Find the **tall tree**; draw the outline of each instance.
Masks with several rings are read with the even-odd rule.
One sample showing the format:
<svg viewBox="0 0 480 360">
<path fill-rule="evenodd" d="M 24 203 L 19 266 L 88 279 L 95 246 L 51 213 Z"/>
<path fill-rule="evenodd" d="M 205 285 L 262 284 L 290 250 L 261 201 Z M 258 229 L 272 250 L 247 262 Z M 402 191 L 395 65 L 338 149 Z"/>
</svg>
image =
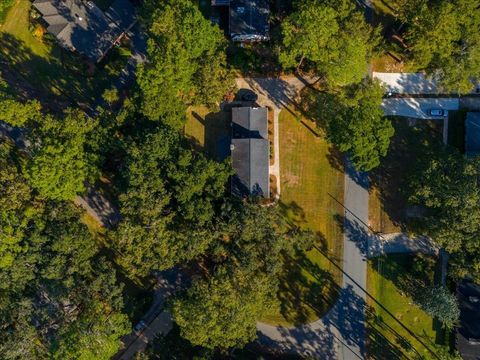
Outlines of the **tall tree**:
<svg viewBox="0 0 480 360">
<path fill-rule="evenodd" d="M 353 164 L 357 170 L 368 171 L 378 166 L 382 157 L 386 155 L 394 129 L 390 121 L 385 117 L 381 108 L 382 97 L 384 91 L 378 82 L 365 81 L 359 84 L 347 87 L 336 93 L 314 92 L 303 98 L 305 106 L 317 122 L 318 126 L 325 129 L 328 139 L 339 148 L 339 150 L 348 154 Z"/>
<path fill-rule="evenodd" d="M 408 23 L 409 27 L 406 36 L 410 52 L 410 57 L 419 68 L 429 71 L 434 77 L 439 78 L 446 91 L 451 91 L 459 93 L 466 93 L 473 89 L 472 79 L 480 77 L 480 35 L 478 31 L 480 24 L 480 0 L 428 1 L 423 0 L 415 10 L 415 16 L 411 16 Z"/>
<path fill-rule="evenodd" d="M 84 182 L 92 179 L 96 174 L 96 157 L 92 154 L 87 152 L 85 147 L 89 133 L 95 128 L 96 122 L 79 111 L 68 111 L 63 119 L 58 118 L 48 115 L 42 118 L 32 135 L 32 141 L 31 157 L 28 162 L 25 171 L 25 175 L 35 189 L 37 189 L 40 195 L 50 199 L 59 200 L 69 200 L 74 198 L 76 194 L 81 193 L 85 190 Z"/>
<path fill-rule="evenodd" d="M 357 10 L 354 2 L 350 0 L 333 1 L 327 0 L 296 1 L 296 10 L 282 22 L 282 43 L 279 58 L 284 68 L 291 68 L 296 67 L 298 71 L 307 63 L 312 64 L 318 73 L 325 76 L 328 80 L 337 85 L 345 85 L 359 82 L 366 76 L 368 60 L 373 50 L 378 44 L 378 31 L 372 29 L 365 21 L 363 14 Z"/>
<path fill-rule="evenodd" d="M 226 61 L 225 52 L 226 42 L 219 28 L 203 17 L 197 6 L 188 0 L 158 2 L 158 0 L 152 0 L 145 6 L 152 11 L 143 18 L 149 30 L 150 39 L 148 46 L 149 63 L 140 68 L 138 74 L 138 81 L 141 97 L 141 111 L 152 120 L 162 120 L 169 125 L 177 128 L 183 126 L 186 104 L 202 102 L 211 105 L 219 102 L 222 95 L 227 93 L 232 85 L 232 78 L 226 68 Z"/>
<path fill-rule="evenodd" d="M 215 238 L 214 220 L 218 206 L 222 201 L 230 170 L 226 165 L 207 160 L 204 156 L 191 150 L 182 140 L 179 134 L 166 128 L 159 128 L 155 132 L 145 136 L 145 140 L 132 144 L 123 171 L 126 176 L 127 190 L 120 196 L 121 208 L 124 219 L 112 238 L 112 245 L 119 254 L 118 260 L 133 275 L 147 275 L 151 270 L 169 268 L 181 261 L 188 261 L 203 253 Z"/>
<path fill-rule="evenodd" d="M 295 230 L 288 229 L 276 207 L 264 207 L 248 203 L 239 208 L 229 205 L 223 209 L 223 241 L 214 243 L 210 261 L 213 261 L 211 273 L 194 282 L 193 286 L 182 295 L 173 301 L 172 308 L 173 317 L 181 329 L 181 334 L 193 344 L 212 349 L 217 348 L 241 347 L 256 338 L 256 321 L 269 311 L 274 304 L 279 285 L 279 275 L 283 268 L 283 258 L 298 248 L 305 248 L 312 244 L 313 238 L 309 232 L 308 236 Z"/>
</svg>

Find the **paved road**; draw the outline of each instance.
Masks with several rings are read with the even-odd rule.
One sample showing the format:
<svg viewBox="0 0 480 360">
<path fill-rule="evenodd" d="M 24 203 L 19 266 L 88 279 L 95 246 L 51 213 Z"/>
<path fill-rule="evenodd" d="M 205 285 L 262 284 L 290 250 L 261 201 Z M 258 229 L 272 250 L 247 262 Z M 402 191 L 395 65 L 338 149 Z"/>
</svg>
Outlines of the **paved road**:
<svg viewBox="0 0 480 360">
<path fill-rule="evenodd" d="M 343 266 L 344 271 L 342 289 L 335 305 L 323 318 L 311 323 L 294 328 L 278 327 L 261 323 L 257 324 L 259 342 L 263 345 L 281 351 L 312 357 L 318 359 L 335 359 L 339 360 L 360 359 L 365 358 L 365 317 L 366 295 L 365 291 L 367 267 L 366 258 L 369 234 L 367 225 L 368 221 L 368 182 L 366 174 L 357 172 L 349 165 L 345 175 L 345 196 L 344 200 L 345 212 L 345 224 Z"/>
<path fill-rule="evenodd" d="M 176 268 L 169 270 L 157 273 L 157 283 L 155 287 L 154 299 L 150 308 L 145 314 L 142 319 L 148 326 L 138 335 L 133 332 L 122 339 L 124 346 L 111 360 L 129 360 L 133 358 L 136 353 L 144 351 L 150 341 L 162 334 L 166 334 L 171 330 L 173 323 L 171 316 L 168 312 L 164 310 L 164 306 L 167 299 L 173 294 L 187 285 L 188 281 Z"/>
<path fill-rule="evenodd" d="M 431 109 L 458 110 L 460 107 L 460 102 L 459 98 L 388 98 L 383 100 L 381 106 L 386 116 L 401 116 L 413 118 L 428 119 L 435 119 L 427 113 Z M 443 121 L 443 117 L 436 117 L 438 119 Z"/>
</svg>

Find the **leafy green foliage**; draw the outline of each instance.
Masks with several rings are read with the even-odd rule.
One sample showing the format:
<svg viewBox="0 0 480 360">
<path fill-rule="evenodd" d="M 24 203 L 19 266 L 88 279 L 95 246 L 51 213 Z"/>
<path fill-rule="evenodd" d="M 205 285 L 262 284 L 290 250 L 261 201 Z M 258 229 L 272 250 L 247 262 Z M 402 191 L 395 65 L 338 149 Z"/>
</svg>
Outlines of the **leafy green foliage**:
<svg viewBox="0 0 480 360">
<path fill-rule="evenodd" d="M 204 18 L 200 11 L 191 1 L 186 0 L 161 2 L 153 0 L 145 6 L 152 11 L 146 15 L 144 21 L 149 29 L 150 40 L 148 46 L 149 63 L 138 70 L 138 82 L 141 92 L 141 111 L 152 120 L 162 119 L 165 123 L 178 129 L 183 123 L 187 103 L 203 103 L 210 105 L 218 103 L 222 95 L 226 94 L 232 85 L 232 78 L 226 69 L 225 42 L 223 35 L 217 26 L 212 25 L 210 21 Z"/>
<path fill-rule="evenodd" d="M 340 151 L 348 153 L 351 160 L 357 170 L 368 171 L 378 166 L 382 157 L 386 155 L 394 129 L 390 121 L 384 117 L 381 105 L 383 90 L 378 82 L 365 81 L 365 82 L 347 87 L 336 93 L 322 92 L 313 92 L 303 99 L 306 109 L 317 122 L 318 126 L 326 130 L 328 139 L 338 147 Z"/>
<path fill-rule="evenodd" d="M 112 240 L 112 245 L 119 254 L 118 261 L 132 275 L 144 276 L 154 269 L 166 269 L 180 262 L 192 259 L 204 252 L 217 235 L 213 225 L 217 204 L 222 199 L 230 172 L 227 166 L 206 159 L 183 144 L 179 134 L 165 128 L 160 128 L 145 137 L 144 141 L 131 144 L 123 172 L 126 176 L 127 188 L 126 192 L 120 196 L 122 214 L 125 220 L 121 223 Z"/>
<path fill-rule="evenodd" d="M 454 91 L 460 93 L 465 93 L 471 91 L 473 86 L 471 80 L 480 76 L 480 35 L 478 31 L 480 24 L 480 2 L 475 0 L 433 1 L 421 0 L 412 3 L 410 13 L 414 11 L 415 15 L 408 18 L 409 27 L 406 35 L 412 60 L 421 68 L 430 71 L 434 76 L 439 78 L 447 91 Z"/>
<path fill-rule="evenodd" d="M 29 234 L 29 228 L 32 222 L 41 212 L 41 203 L 35 201 L 35 197 L 31 189 L 19 170 L 19 165 L 15 158 L 15 154 L 10 143 L 2 142 L 0 145 L 0 269 L 4 269 L 13 265 L 17 256 L 26 250 L 28 246 L 26 242 Z"/>
<path fill-rule="evenodd" d="M 430 315 L 437 318 L 449 328 L 455 326 L 459 319 L 460 313 L 458 302 L 455 294 L 450 293 L 447 288 L 440 286 L 434 286 L 425 288 L 418 292 L 416 300 L 421 307 Z"/>
<path fill-rule="evenodd" d="M 69 200 L 85 190 L 84 184 L 87 179 L 91 179 L 96 172 L 95 163 L 95 156 L 86 152 L 87 135 L 96 127 L 96 122 L 88 118 L 79 111 L 70 111 L 62 120 L 49 115 L 42 117 L 38 130 L 34 132 L 32 137 L 33 149 L 25 170 L 25 176 L 38 191 L 41 196 L 56 200 Z"/>
<path fill-rule="evenodd" d="M 214 244 L 213 255 L 214 266 L 211 274 L 195 281 L 190 289 L 184 294 L 173 301 L 172 306 L 173 317 L 181 330 L 181 334 L 193 344 L 212 349 L 217 348 L 241 347 L 256 338 L 256 321 L 273 306 L 279 286 L 279 275 L 283 267 L 283 257 L 293 253 L 295 247 L 308 246 L 312 239 L 312 236 L 298 236 L 298 231 L 289 232 L 275 207 L 263 207 L 253 204 L 246 204 L 238 209 L 230 204 L 224 208 L 223 242 Z M 303 241 L 297 242 L 300 237 Z"/>
<path fill-rule="evenodd" d="M 367 75 L 367 63 L 371 53 L 378 44 L 379 40 L 378 31 L 374 31 L 365 21 L 362 13 L 358 11 L 353 1 L 347 0 L 336 1 L 322 0 L 296 1 L 296 10 L 282 22 L 282 44 L 279 55 L 279 59 L 284 68 L 303 68 L 305 61 L 310 62 L 319 74 L 324 76 L 333 83 L 339 85 L 345 85 L 359 82 Z"/>
<path fill-rule="evenodd" d="M 426 215 L 418 225 L 421 231 L 429 235 L 440 247 L 444 247 L 451 255 L 450 265 L 452 273 L 460 277 L 470 274 L 478 279 L 480 278 L 480 246 L 478 239 L 480 232 L 480 191 L 478 187 L 478 182 L 480 159 L 476 158 L 472 159 L 466 158 L 455 152 L 439 152 L 424 166 L 420 169 L 415 169 L 409 174 L 411 190 L 410 202 L 422 205 L 428 210 Z"/>
</svg>

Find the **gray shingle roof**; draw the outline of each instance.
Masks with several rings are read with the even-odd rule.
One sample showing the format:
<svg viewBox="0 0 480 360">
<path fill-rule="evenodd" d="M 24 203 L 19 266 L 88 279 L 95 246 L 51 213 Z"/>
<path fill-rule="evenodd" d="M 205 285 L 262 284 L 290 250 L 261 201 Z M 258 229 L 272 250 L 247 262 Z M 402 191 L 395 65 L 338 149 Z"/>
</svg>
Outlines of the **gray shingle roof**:
<svg viewBox="0 0 480 360">
<path fill-rule="evenodd" d="M 128 0 L 116 0 L 112 5 L 105 13 L 98 8 L 92 1 L 68 0 L 37 0 L 32 4 L 42 15 L 44 21 L 48 24 L 47 31 L 56 37 L 62 46 L 77 52 L 95 62 L 99 62 L 113 45 L 116 40 L 135 22 L 135 9 L 132 3 Z"/>
<path fill-rule="evenodd" d="M 269 40 L 269 6 L 267 0 L 231 0 L 229 14 L 230 18 L 229 22 L 231 39 L 235 41 L 252 40 Z"/>
<path fill-rule="evenodd" d="M 232 164 L 236 174 L 232 179 L 232 194 L 242 197 L 251 195 L 258 196 L 262 196 L 266 198 L 270 197 L 269 180 L 269 150 L 268 131 L 267 108 L 253 108 L 243 107 L 243 108 L 232 108 L 232 146 L 231 148 Z"/>
</svg>

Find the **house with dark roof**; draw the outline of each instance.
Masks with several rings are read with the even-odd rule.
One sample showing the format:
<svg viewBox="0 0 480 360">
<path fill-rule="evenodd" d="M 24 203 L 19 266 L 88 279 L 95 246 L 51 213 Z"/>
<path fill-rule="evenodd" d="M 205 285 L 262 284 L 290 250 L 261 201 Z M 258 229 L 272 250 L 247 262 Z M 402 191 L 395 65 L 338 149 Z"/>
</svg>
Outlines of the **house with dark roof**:
<svg viewBox="0 0 480 360">
<path fill-rule="evenodd" d="M 270 196 L 269 171 L 269 152 L 267 108 L 241 107 L 236 108 L 232 108 L 231 153 L 232 163 L 235 173 L 231 180 L 231 194 L 241 197 L 255 196 L 269 198 Z"/>
<path fill-rule="evenodd" d="M 55 37 L 61 46 L 79 54 L 94 63 L 100 62 L 112 47 L 120 41 L 136 22 L 135 8 L 129 0 L 115 0 L 107 10 L 103 12 L 93 1 L 69 0 L 35 0 L 33 6 L 41 15 L 48 32 Z"/>
<path fill-rule="evenodd" d="M 265 41 L 269 40 L 269 12 L 270 14 L 268 0 L 212 0 L 212 6 L 229 6 L 229 35 L 233 41 L 243 42 L 252 41 Z"/>
<path fill-rule="evenodd" d="M 465 122 L 465 154 L 468 156 L 475 156 L 480 154 L 480 112 L 468 112 Z"/>
<path fill-rule="evenodd" d="M 459 325 L 456 330 L 456 347 L 461 356 L 465 360 L 480 360 L 480 286 L 468 280 L 462 280 L 457 287 L 457 297 L 460 309 L 460 314 Z"/>
</svg>

